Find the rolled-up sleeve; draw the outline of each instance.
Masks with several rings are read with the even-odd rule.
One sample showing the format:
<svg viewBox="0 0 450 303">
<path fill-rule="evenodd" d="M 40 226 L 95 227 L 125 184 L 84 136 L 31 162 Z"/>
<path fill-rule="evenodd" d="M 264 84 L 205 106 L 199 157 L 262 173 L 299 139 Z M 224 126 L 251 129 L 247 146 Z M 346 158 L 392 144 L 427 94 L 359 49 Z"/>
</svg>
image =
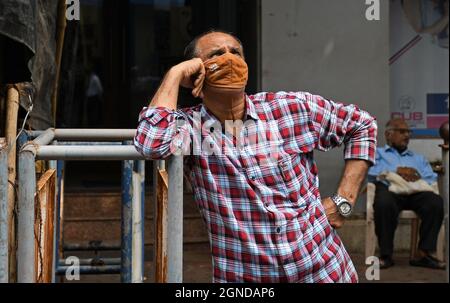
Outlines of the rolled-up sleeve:
<svg viewBox="0 0 450 303">
<path fill-rule="evenodd" d="M 140 112 L 138 125 L 134 139 L 134 143 L 136 150 L 147 158 L 155 160 L 164 159 L 179 151 L 185 152 L 189 148 L 191 135 L 191 127 L 187 115 L 180 110 L 176 111 L 160 107 L 146 107 Z"/>
<path fill-rule="evenodd" d="M 320 96 L 314 95 L 308 95 L 307 101 L 310 111 L 310 115 L 313 127 L 316 134 L 316 149 L 325 151 L 338 146 L 345 145 L 344 156 L 345 160 L 354 159 L 366 160 L 373 165 L 375 162 L 377 139 L 377 128 L 376 119 L 366 112 L 353 105 L 346 105 L 328 100 Z"/>
</svg>

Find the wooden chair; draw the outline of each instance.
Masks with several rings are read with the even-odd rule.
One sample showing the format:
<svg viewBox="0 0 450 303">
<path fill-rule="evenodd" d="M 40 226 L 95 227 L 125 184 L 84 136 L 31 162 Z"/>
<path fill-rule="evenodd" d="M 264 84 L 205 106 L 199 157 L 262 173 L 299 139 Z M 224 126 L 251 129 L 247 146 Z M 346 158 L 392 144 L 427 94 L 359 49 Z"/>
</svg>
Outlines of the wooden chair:
<svg viewBox="0 0 450 303">
<path fill-rule="evenodd" d="M 373 206 L 375 195 L 375 184 L 369 182 L 367 185 L 367 195 L 366 204 L 367 208 L 366 213 L 366 229 L 365 252 L 365 256 L 366 260 L 370 256 L 375 256 L 375 252 L 377 244 L 377 238 L 375 233 L 374 210 Z M 411 260 L 416 257 L 417 247 L 418 243 L 420 219 L 415 213 L 414 211 L 405 210 L 400 213 L 399 218 L 402 219 L 407 219 L 411 220 L 411 232 L 410 255 Z M 441 261 L 445 259 L 445 229 L 443 223 L 438 238 L 436 257 Z"/>
</svg>

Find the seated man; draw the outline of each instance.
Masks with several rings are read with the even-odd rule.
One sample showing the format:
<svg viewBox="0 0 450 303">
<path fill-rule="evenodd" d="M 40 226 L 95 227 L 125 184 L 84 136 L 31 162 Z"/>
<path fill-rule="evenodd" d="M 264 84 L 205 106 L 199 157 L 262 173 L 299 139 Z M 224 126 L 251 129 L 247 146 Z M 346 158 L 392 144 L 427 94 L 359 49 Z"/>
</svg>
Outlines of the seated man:
<svg viewBox="0 0 450 303">
<path fill-rule="evenodd" d="M 411 132 L 406 122 L 402 119 L 393 119 L 387 123 L 385 134 L 387 145 L 383 148 L 378 148 L 376 155 L 376 165 L 369 170 L 369 181 L 376 184 L 374 207 L 375 230 L 377 235 L 380 251 L 380 268 L 387 268 L 395 265 L 392 259 L 394 236 L 398 221 L 399 213 L 403 210 L 413 210 L 421 219 L 419 250 L 419 259 L 410 261 L 410 265 L 440 269 L 444 269 L 445 265 L 435 258 L 431 254 L 436 251 L 437 239 L 442 223 L 444 214 L 443 207 L 443 199 L 438 195 L 430 191 L 417 192 L 412 194 L 397 194 L 389 190 L 389 182 L 378 177 L 387 172 L 393 172 L 400 176 L 409 183 L 422 180 L 431 185 L 437 181 L 437 175 L 432 169 L 425 157 L 407 149 Z"/>
</svg>

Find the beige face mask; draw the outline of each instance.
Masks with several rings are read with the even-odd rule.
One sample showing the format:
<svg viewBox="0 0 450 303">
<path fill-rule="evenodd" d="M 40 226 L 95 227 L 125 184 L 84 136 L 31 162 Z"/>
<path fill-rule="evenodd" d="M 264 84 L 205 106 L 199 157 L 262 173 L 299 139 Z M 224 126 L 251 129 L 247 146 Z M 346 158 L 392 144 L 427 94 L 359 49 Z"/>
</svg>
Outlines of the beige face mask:
<svg viewBox="0 0 450 303">
<path fill-rule="evenodd" d="M 226 53 L 222 55 L 203 62 L 206 70 L 205 83 L 209 86 L 219 88 L 241 89 L 246 87 L 248 79 L 248 67 L 245 61 L 239 56 L 230 53 Z"/>
</svg>

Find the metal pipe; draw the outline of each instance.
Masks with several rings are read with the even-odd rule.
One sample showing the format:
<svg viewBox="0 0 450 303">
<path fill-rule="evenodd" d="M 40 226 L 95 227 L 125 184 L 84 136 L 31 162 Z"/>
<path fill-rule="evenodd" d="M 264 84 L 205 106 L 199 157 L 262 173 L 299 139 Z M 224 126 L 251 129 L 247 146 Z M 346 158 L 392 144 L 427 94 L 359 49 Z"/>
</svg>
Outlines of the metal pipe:
<svg viewBox="0 0 450 303">
<path fill-rule="evenodd" d="M 141 255 L 140 260 L 141 264 L 140 271 L 141 269 L 142 283 L 143 283 L 145 279 L 145 223 L 146 218 L 145 213 L 145 198 L 146 196 L 145 179 L 146 163 L 143 159 L 143 161 L 138 161 L 138 171 L 140 176 L 141 186 L 141 202 L 140 206 L 141 212 L 141 221 L 142 223 L 140 227 L 141 229 L 141 245 L 140 249 L 141 251 Z"/>
<path fill-rule="evenodd" d="M 34 227 L 34 213 L 35 209 L 34 204 L 34 198 L 36 191 L 35 162 L 34 145 L 26 144 L 19 154 L 19 182 L 18 219 L 18 246 L 17 253 L 18 283 L 30 283 L 35 282 L 35 250 Z"/>
<path fill-rule="evenodd" d="M 58 196 L 57 198 L 58 184 L 57 173 L 58 165 L 58 161 L 54 160 L 50 160 L 52 161 L 49 161 L 49 167 L 50 169 L 54 169 L 56 173 L 55 190 L 54 200 L 53 203 L 54 215 L 52 219 L 53 225 L 53 248 L 57 247 L 57 235 L 56 222 L 58 221 L 59 213 L 56 211 L 58 207 L 57 208 L 58 201 L 57 203 Z M 55 283 L 56 281 L 56 273 L 57 261 L 58 255 L 57 257 L 57 252 L 54 248 L 51 252 L 53 254 L 52 261 L 51 283 Z M 52 145 L 56 145 L 57 141 L 56 140 L 52 142 Z"/>
<path fill-rule="evenodd" d="M 449 283 L 449 145 L 442 145 L 442 161 L 444 171 L 443 178 L 442 195 L 444 202 L 444 209 L 445 239 L 445 255 L 446 261 L 445 259 L 446 265 L 446 282 Z"/>
<path fill-rule="evenodd" d="M 132 283 L 143 283 L 144 279 L 143 273 L 144 267 L 144 212 L 145 190 L 145 161 L 135 161 L 132 179 L 133 184 L 132 187 L 133 191 L 132 200 Z"/>
<path fill-rule="evenodd" d="M 134 138 L 136 131 L 135 129 L 55 129 L 55 139 L 62 141 L 78 141 L 82 140 L 89 141 L 104 141 L 108 140 L 121 142 L 127 140 L 131 140 Z M 44 132 L 42 129 L 37 131 L 27 131 L 28 136 L 31 138 L 36 138 Z"/>
<path fill-rule="evenodd" d="M 157 271 L 157 267 L 156 265 L 158 253 L 158 248 L 156 244 L 158 243 L 158 237 L 157 232 L 158 228 L 158 204 L 157 200 L 158 180 L 158 167 L 159 163 L 157 163 L 161 160 L 156 160 L 152 162 L 153 177 L 153 181 L 152 183 L 153 187 L 152 194 L 152 201 L 153 205 L 151 206 L 153 209 L 153 218 L 154 216 L 153 225 L 153 242 L 154 244 L 152 249 L 153 251 L 153 255 L 154 265 L 152 269 L 153 273 L 154 273 L 155 281 L 156 283 Z"/>
<path fill-rule="evenodd" d="M 54 261 L 55 259 L 54 266 L 54 273 L 56 276 L 56 270 L 59 259 L 63 257 L 62 252 L 63 254 L 62 243 L 63 245 L 62 233 L 63 235 L 62 228 L 62 223 L 61 225 L 62 217 L 63 198 L 64 192 L 64 165 L 65 165 L 64 161 L 57 161 L 56 176 L 57 179 L 56 184 L 55 219 L 55 223 L 54 227 L 55 231 Z"/>
<path fill-rule="evenodd" d="M 40 146 L 48 145 L 49 144 L 54 140 L 55 136 L 55 130 L 53 129 L 48 129 L 33 140 L 33 143 Z"/>
<path fill-rule="evenodd" d="M 446 282 L 449 283 L 449 220 L 449 123 L 447 119 L 447 122 L 443 123 L 439 130 L 440 137 L 444 140 L 444 144 L 440 145 L 442 149 L 442 164 L 443 168 L 442 185 L 442 192 L 441 194 L 444 201 L 444 215 L 445 237 L 445 250 L 446 272 Z"/>
<path fill-rule="evenodd" d="M 58 144 L 56 145 L 63 146 L 105 146 L 122 145 L 122 143 L 120 142 L 97 142 L 79 141 L 71 142 L 63 141 L 65 142 L 58 141 Z"/>
<path fill-rule="evenodd" d="M 7 156 L 8 154 L 6 142 L 0 140 L 0 283 L 8 283 L 9 277 L 8 278 L 9 272 L 9 249 L 8 206 L 8 158 Z"/>
<path fill-rule="evenodd" d="M 94 275 L 109 274 L 119 274 L 121 271 L 121 266 L 119 265 L 113 265 L 93 266 L 92 266 L 85 265 L 77 267 L 79 268 L 79 273 L 84 275 L 88 275 L 90 274 Z M 57 276 L 58 275 L 65 275 L 67 271 L 67 270 L 71 270 L 73 268 L 70 266 L 59 266 L 56 271 Z"/>
<path fill-rule="evenodd" d="M 130 145 L 131 146 L 42 146 L 38 147 L 36 158 L 40 160 L 145 160 L 145 157 L 138 152 L 135 147 Z"/>
<path fill-rule="evenodd" d="M 167 250 L 168 262 L 168 283 L 182 283 L 183 263 L 183 156 L 172 156 L 168 161 L 169 188 L 168 193 L 168 246 Z"/>
<path fill-rule="evenodd" d="M 103 243 L 102 241 L 98 241 L 98 243 L 94 242 L 88 243 L 67 243 L 63 245 L 63 250 L 66 251 L 107 251 L 120 250 L 121 248 L 121 244 L 119 243 Z"/>
<path fill-rule="evenodd" d="M 103 141 L 107 140 L 116 141 L 123 141 L 132 140 L 136 133 L 136 129 L 56 129 L 56 139 L 62 141 L 76 141 L 80 140 L 91 141 Z"/>
<path fill-rule="evenodd" d="M 36 138 L 40 135 L 46 131 L 40 130 L 36 130 L 32 131 L 28 130 L 25 130 L 21 133 L 25 133 L 28 137 L 31 140 Z"/>
<path fill-rule="evenodd" d="M 121 259 L 119 258 L 89 258 L 87 259 L 79 259 L 79 265 L 99 266 L 110 265 L 120 265 L 121 263 Z M 66 266 L 66 259 L 60 259 L 58 263 L 58 267 L 65 266 Z"/>
<path fill-rule="evenodd" d="M 123 161 L 122 168 L 122 210 L 121 233 L 121 258 L 122 262 L 121 267 L 121 283 L 131 283 L 132 279 L 132 208 L 133 186 L 132 178 L 133 170 L 133 161 Z"/>
</svg>

